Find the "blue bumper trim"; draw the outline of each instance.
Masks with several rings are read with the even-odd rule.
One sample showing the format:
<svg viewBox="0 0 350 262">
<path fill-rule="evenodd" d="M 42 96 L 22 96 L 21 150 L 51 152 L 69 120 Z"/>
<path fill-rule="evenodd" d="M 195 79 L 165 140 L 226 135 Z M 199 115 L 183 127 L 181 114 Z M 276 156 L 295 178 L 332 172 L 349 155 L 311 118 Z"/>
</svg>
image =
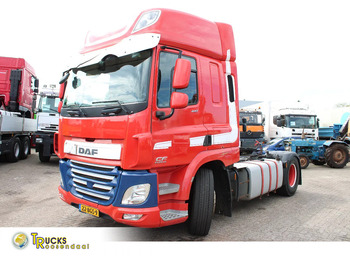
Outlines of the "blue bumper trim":
<svg viewBox="0 0 350 262">
<path fill-rule="evenodd" d="M 59 165 L 63 184 L 61 185 L 64 190 L 71 193 L 77 197 L 97 204 L 106 206 L 111 205 L 118 207 L 137 208 L 143 208 L 156 207 L 158 204 L 158 196 L 157 175 L 144 170 L 138 171 L 128 171 L 122 170 L 118 167 L 111 167 L 107 170 L 96 167 L 88 163 L 85 165 L 81 162 L 78 164 L 70 160 L 60 160 Z M 121 202 L 125 191 L 130 187 L 139 184 L 150 184 L 151 186 L 148 197 L 144 203 L 137 205 L 122 205 Z"/>
</svg>

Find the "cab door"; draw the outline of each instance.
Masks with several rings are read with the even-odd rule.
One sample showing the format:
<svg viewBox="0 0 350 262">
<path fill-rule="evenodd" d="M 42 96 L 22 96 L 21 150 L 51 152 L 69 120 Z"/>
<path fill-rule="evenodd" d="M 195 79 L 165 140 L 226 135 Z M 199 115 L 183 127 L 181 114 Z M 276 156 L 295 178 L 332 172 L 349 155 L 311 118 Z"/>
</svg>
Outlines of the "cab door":
<svg viewBox="0 0 350 262">
<path fill-rule="evenodd" d="M 191 61 L 191 71 L 189 85 L 185 89 L 173 89 L 172 82 L 176 60 L 179 58 L 179 50 L 175 51 L 161 48 L 158 52 L 156 71 L 156 76 L 157 80 L 155 85 L 152 109 L 152 127 L 153 151 L 153 167 L 160 167 L 186 165 L 200 152 L 205 150 L 204 144 L 207 131 L 203 124 L 203 105 L 204 101 L 201 98 L 201 91 L 200 84 L 198 80 L 198 61 L 194 54 L 182 52 L 181 58 Z M 171 94 L 177 92 L 185 93 L 188 97 L 188 103 L 187 107 L 180 109 L 174 109 L 173 115 L 170 106 Z M 165 115 L 166 118 L 160 117 Z"/>
</svg>

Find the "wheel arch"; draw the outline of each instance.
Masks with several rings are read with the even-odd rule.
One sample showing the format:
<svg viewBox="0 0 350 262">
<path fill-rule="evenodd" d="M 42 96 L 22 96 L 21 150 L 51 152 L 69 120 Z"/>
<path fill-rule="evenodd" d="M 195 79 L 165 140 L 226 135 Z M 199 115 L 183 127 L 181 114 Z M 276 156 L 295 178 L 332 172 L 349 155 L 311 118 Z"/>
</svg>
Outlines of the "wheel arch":
<svg viewBox="0 0 350 262">
<path fill-rule="evenodd" d="M 225 171 L 226 173 L 225 167 L 239 161 L 239 147 L 237 151 L 231 148 L 226 149 L 217 150 L 209 151 L 205 151 L 198 154 L 185 169 L 183 175 L 181 175 L 183 178 L 180 186 L 182 189 L 179 198 L 188 200 L 189 199 L 192 186 L 195 176 L 200 168 L 204 167 L 208 168 L 212 170 L 214 174 L 214 183 L 218 183 L 222 182 L 222 177 Z M 219 177 L 214 173 L 218 170 Z M 237 160 L 235 156 L 238 156 Z"/>
<path fill-rule="evenodd" d="M 287 168 L 290 164 L 293 158 L 295 158 L 296 159 L 299 166 L 299 168 L 297 168 L 297 170 L 299 178 L 298 185 L 302 185 L 302 176 L 300 159 L 297 153 L 293 152 L 285 151 L 270 151 L 269 154 L 270 154 L 275 158 L 279 158 L 283 163 L 283 168 L 284 172 L 283 173 L 287 172 L 286 170 Z M 285 175 L 284 177 L 283 181 L 283 185 L 288 182 L 285 179 Z"/>
</svg>

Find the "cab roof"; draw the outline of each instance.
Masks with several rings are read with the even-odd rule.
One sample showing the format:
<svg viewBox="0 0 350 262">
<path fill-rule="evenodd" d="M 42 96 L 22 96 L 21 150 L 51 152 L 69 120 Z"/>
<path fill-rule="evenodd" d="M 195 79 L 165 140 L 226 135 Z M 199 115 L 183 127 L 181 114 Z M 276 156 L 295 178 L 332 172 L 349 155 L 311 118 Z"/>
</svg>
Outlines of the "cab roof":
<svg viewBox="0 0 350 262">
<path fill-rule="evenodd" d="M 141 13 L 129 28 L 124 29 L 109 33 L 103 36 L 99 36 L 88 34 L 86 38 L 85 45 L 81 52 L 83 54 L 102 49 L 118 44 L 122 40 L 130 36 L 134 35 L 151 33 L 160 35 L 160 39 L 159 44 L 178 48 L 194 52 L 206 56 L 223 61 L 229 61 L 234 62 L 236 58 L 234 39 L 233 33 L 231 25 L 223 23 L 212 22 L 196 16 L 182 12 L 168 9 L 150 9 Z"/>
</svg>

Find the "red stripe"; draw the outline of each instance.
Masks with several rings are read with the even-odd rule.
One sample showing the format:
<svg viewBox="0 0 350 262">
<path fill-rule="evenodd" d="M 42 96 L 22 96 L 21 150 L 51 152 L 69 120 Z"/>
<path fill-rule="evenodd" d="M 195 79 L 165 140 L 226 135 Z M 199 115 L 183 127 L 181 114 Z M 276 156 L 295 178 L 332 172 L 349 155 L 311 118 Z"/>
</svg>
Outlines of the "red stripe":
<svg viewBox="0 0 350 262">
<path fill-rule="evenodd" d="M 275 163 L 276 165 L 276 185 L 275 189 L 277 189 L 278 185 L 279 172 L 278 171 L 278 162 L 276 160 L 270 159 L 265 159 L 265 161 L 271 161 Z"/>
<path fill-rule="evenodd" d="M 271 185 L 272 175 L 271 166 L 269 162 L 268 164 L 265 160 L 264 164 L 265 163 L 268 165 L 269 169 L 270 179 L 269 184 L 269 188 L 268 192 L 271 192 Z"/>
</svg>

